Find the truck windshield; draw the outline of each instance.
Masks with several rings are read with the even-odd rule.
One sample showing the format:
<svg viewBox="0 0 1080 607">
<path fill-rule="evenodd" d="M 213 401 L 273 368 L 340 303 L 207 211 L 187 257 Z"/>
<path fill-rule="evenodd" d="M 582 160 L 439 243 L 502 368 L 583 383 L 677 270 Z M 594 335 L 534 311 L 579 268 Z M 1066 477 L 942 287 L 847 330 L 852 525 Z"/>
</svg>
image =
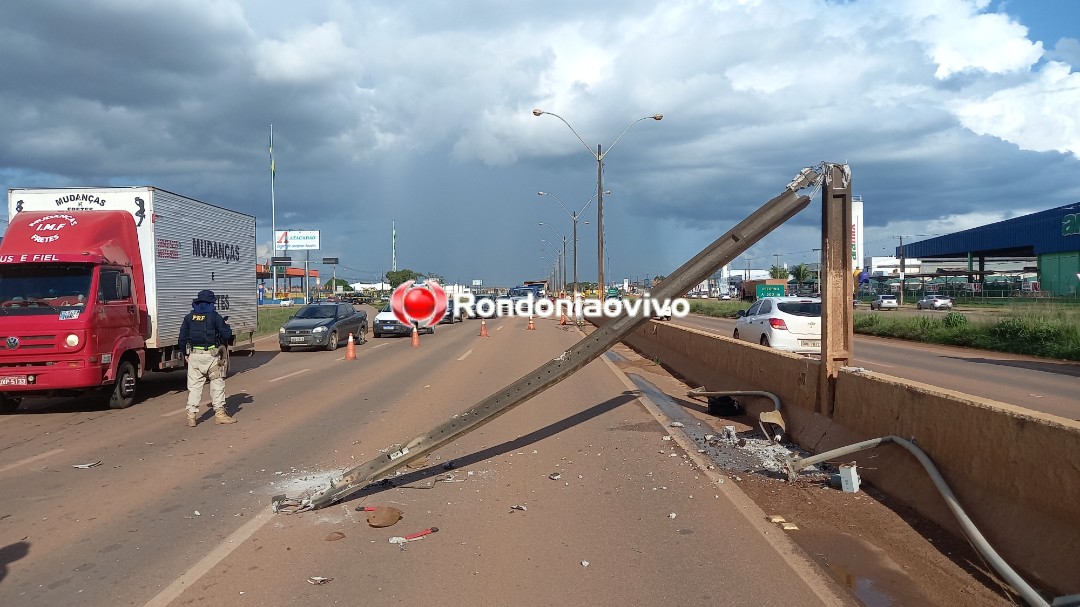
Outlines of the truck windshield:
<svg viewBox="0 0 1080 607">
<path fill-rule="evenodd" d="M 0 265 L 0 314 L 41 315 L 54 314 L 59 310 L 85 307 L 89 298 L 93 266 L 76 264 L 54 265 L 31 264 L 19 265 Z"/>
<path fill-rule="evenodd" d="M 534 289 L 527 287 L 514 287 L 509 290 L 508 295 L 510 297 L 519 297 L 526 298 L 531 296 L 535 297 L 536 292 Z"/>
</svg>

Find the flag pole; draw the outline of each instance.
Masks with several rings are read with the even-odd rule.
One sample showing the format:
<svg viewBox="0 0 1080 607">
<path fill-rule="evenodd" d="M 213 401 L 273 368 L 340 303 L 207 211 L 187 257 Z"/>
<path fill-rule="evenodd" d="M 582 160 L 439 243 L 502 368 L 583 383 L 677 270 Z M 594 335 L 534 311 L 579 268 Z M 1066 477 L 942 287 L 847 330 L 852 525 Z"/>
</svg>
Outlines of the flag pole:
<svg viewBox="0 0 1080 607">
<path fill-rule="evenodd" d="M 272 232 L 271 236 L 272 244 L 272 257 L 277 257 L 276 230 L 276 212 L 275 189 L 275 167 L 273 159 L 273 127 L 271 122 L 270 127 L 269 149 L 271 176 L 271 192 L 272 214 Z M 272 278 L 272 299 L 277 299 L 277 287 L 278 289 L 276 266 L 271 258 Z"/>
</svg>

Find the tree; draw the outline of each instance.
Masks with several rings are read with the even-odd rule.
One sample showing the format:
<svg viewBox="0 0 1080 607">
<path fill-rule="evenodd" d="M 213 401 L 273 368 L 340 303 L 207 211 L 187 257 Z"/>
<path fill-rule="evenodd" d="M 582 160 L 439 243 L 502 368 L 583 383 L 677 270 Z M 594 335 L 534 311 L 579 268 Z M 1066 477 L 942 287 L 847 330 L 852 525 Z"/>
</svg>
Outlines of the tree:
<svg viewBox="0 0 1080 607">
<path fill-rule="evenodd" d="M 391 288 L 395 288 L 400 285 L 410 280 L 417 280 L 423 278 L 423 275 L 409 269 L 401 269 L 403 270 L 389 271 L 385 274 L 386 281 L 390 284 Z"/>
<path fill-rule="evenodd" d="M 811 267 L 804 263 L 800 263 L 792 267 L 790 271 L 791 276 L 800 284 L 808 284 L 814 281 L 814 272 Z"/>
<path fill-rule="evenodd" d="M 341 287 L 343 291 L 352 291 L 354 290 L 350 284 L 344 279 L 340 278 L 334 279 L 329 277 L 323 287 L 324 290 L 330 292 L 336 292 L 336 287 Z"/>
<path fill-rule="evenodd" d="M 789 277 L 789 273 L 788 269 L 778 265 L 773 265 L 769 270 L 769 274 L 770 278 L 781 278 L 786 279 Z"/>
<path fill-rule="evenodd" d="M 437 282 L 441 285 L 447 284 L 446 278 L 436 273 L 428 273 L 424 276 L 426 280 L 433 280 Z"/>
</svg>

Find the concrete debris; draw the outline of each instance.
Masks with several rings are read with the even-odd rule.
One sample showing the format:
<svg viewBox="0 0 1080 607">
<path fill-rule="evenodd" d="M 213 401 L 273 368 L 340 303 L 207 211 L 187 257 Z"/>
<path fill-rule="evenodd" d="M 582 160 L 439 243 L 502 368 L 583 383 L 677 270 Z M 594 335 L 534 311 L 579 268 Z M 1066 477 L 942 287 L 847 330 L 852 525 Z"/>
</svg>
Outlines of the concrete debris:
<svg viewBox="0 0 1080 607">
<path fill-rule="evenodd" d="M 672 439 L 673 438 L 669 435 L 666 435 L 662 437 L 662 440 L 667 441 L 671 441 Z"/>
<path fill-rule="evenodd" d="M 783 516 L 777 515 L 768 515 L 767 520 L 771 523 L 778 524 L 786 522 L 786 520 Z"/>
<path fill-rule="evenodd" d="M 80 464 L 72 465 L 73 468 L 80 469 L 87 469 L 102 465 L 102 461 L 101 460 L 93 462 L 84 464 Z"/>
<path fill-rule="evenodd" d="M 317 576 L 313 576 L 306 579 L 311 585 L 322 585 L 327 583 L 333 580 L 335 578 L 330 578 Z"/>
<path fill-rule="evenodd" d="M 513 513 L 515 511 L 527 511 L 527 507 L 524 505 L 512 505 L 510 508 L 510 513 Z"/>
<path fill-rule="evenodd" d="M 723 427 L 723 430 L 721 436 L 724 439 L 733 441 L 738 439 L 738 437 L 735 426 L 727 425 Z"/>
<path fill-rule="evenodd" d="M 685 426 L 682 422 L 674 421 L 669 424 L 670 427 L 675 428 L 681 428 Z"/>
<path fill-rule="evenodd" d="M 549 474 L 549 479 L 554 480 L 560 480 L 562 475 L 558 472 L 556 472 L 554 473 Z"/>
<path fill-rule="evenodd" d="M 677 516 L 677 514 L 673 512 L 668 514 L 668 518 L 671 519 L 675 519 Z"/>
<path fill-rule="evenodd" d="M 583 560 L 580 562 L 582 567 L 587 567 L 590 565 L 589 561 L 585 560 Z"/>
<path fill-rule="evenodd" d="M 790 531 L 799 530 L 798 526 L 794 524 L 789 522 L 781 523 L 781 527 L 783 530 Z"/>
</svg>

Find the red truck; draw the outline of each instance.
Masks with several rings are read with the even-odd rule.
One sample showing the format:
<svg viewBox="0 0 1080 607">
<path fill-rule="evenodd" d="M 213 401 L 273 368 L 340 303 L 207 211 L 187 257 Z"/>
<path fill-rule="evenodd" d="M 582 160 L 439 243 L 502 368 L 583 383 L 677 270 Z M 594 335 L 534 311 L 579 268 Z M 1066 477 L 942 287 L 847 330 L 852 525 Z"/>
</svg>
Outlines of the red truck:
<svg viewBox="0 0 1080 607">
<path fill-rule="evenodd" d="M 100 395 L 110 408 L 126 408 L 135 402 L 138 383 L 146 371 L 166 371 L 185 367 L 183 353 L 176 347 L 183 318 L 190 311 L 192 298 L 200 289 L 212 289 L 218 298 L 217 307 L 233 328 L 235 345 L 251 345 L 256 326 L 255 233 L 254 218 L 152 187 L 119 188 L 10 189 L 9 194 L 9 226 L 0 244 L 0 411 L 14 411 L 25 397 L 72 396 L 89 391 Z"/>
</svg>

